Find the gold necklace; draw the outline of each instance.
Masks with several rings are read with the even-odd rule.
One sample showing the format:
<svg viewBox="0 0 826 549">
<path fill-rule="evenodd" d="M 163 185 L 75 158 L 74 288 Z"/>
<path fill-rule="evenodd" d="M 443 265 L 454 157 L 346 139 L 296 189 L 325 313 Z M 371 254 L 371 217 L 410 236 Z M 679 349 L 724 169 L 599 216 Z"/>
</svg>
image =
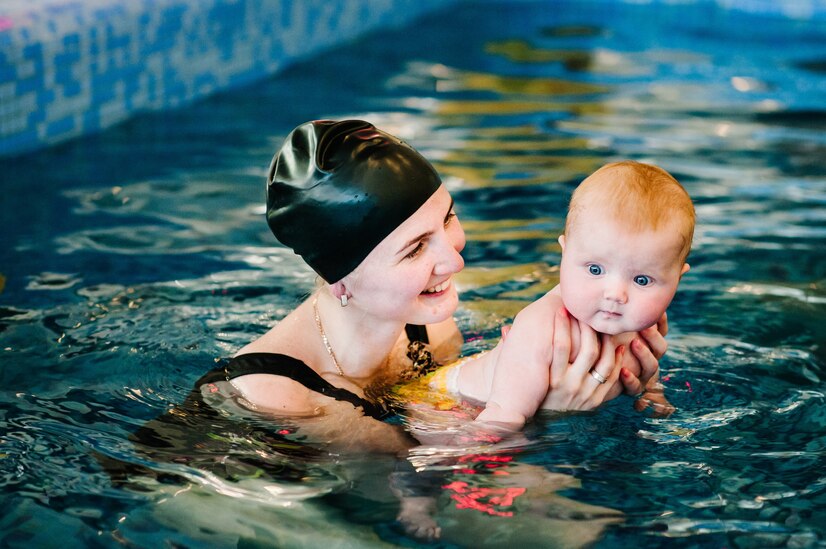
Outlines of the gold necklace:
<svg viewBox="0 0 826 549">
<path fill-rule="evenodd" d="M 343 377 L 344 373 L 336 357 L 328 340 L 328 338 L 323 328 L 319 314 L 317 302 L 317 296 L 313 300 L 313 306 L 315 321 L 325 347 L 334 364 L 339 375 Z"/>
</svg>

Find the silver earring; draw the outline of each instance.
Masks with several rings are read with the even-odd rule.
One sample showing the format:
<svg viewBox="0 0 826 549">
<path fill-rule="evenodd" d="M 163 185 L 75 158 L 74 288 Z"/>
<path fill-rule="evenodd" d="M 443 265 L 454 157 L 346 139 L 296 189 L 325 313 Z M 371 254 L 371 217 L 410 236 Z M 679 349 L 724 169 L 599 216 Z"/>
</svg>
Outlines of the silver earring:
<svg viewBox="0 0 826 549">
<path fill-rule="evenodd" d="M 348 303 L 348 298 L 346 294 L 342 294 L 340 298 L 341 306 L 342 307 L 346 307 Z"/>
</svg>

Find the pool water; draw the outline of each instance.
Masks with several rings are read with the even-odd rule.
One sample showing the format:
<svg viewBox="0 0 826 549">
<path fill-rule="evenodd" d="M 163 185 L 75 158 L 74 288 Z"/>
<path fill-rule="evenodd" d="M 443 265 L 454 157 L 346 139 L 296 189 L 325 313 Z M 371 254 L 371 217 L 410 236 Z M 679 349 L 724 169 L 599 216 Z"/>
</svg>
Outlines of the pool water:
<svg viewBox="0 0 826 549">
<path fill-rule="evenodd" d="M 571 2 L 461 3 L 403 28 L 376 34 L 288 69 L 271 79 L 167 113 L 143 115 L 104 133 L 27 156 L 0 160 L 0 380 L 0 546 L 350 547 L 417 546 L 394 522 L 398 506 L 390 485 L 398 481 L 435 495 L 443 547 L 497 545 L 632 547 L 821 547 L 826 545 L 826 206 L 826 27 L 823 22 L 764 17 L 705 5 L 648 5 Z M 696 202 L 698 224 L 690 266 L 670 310 L 669 352 L 661 364 L 668 396 L 678 411 L 667 420 L 633 412 L 629 398 L 617 399 L 593 414 L 541 415 L 508 445 L 470 444 L 462 450 L 423 446 L 403 461 L 387 456 L 297 455 L 289 440 L 260 439 L 255 418 L 247 418 L 244 429 L 209 422 L 204 440 L 181 444 L 191 459 L 160 459 L 138 449 L 129 436 L 150 421 L 178 409 L 198 377 L 286 315 L 311 290 L 315 277 L 271 237 L 263 217 L 264 174 L 276 146 L 297 123 L 320 118 L 364 118 L 408 140 L 434 162 L 452 192 L 468 235 L 458 320 L 467 337 L 466 354 L 493 346 L 499 325 L 555 284 L 559 234 L 569 193 L 582 178 L 606 161 L 627 158 L 658 163 L 682 181 Z M 128 483 L 113 473 L 113 462 L 133 472 Z"/>
</svg>

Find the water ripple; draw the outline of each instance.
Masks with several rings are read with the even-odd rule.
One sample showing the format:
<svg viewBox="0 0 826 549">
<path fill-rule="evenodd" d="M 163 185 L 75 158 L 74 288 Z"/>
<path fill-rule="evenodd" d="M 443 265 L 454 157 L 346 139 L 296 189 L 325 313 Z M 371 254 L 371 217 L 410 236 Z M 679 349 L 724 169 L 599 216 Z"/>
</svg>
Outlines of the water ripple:
<svg viewBox="0 0 826 549">
<path fill-rule="evenodd" d="M 372 40 L 362 41 L 283 71 L 278 78 L 157 116 L 142 117 L 96 137 L 14 160 L 4 170 L 13 200 L 0 201 L 6 222 L 0 283 L 0 378 L 7 390 L 0 398 L 0 483 L 3 493 L 0 533 L 14 532 L 31 546 L 54 544 L 34 533 L 71 532 L 81 544 L 227 546 L 257 531 L 290 545 L 309 531 L 331 544 L 343 534 L 353 543 L 415 545 L 392 529 L 398 504 L 371 491 L 389 489 L 380 472 L 408 465 L 438 477 L 463 473 L 465 454 L 433 444 L 412 451 L 410 461 L 283 457 L 287 443 L 186 420 L 182 431 L 164 431 L 163 419 L 176 415 L 198 377 L 280 320 L 314 288 L 315 276 L 292 252 L 276 243 L 264 224 L 263 185 L 272 153 L 299 119 L 362 117 L 412 143 L 433 161 L 454 197 L 467 233 L 466 270 L 456 279 L 464 298 L 456 320 L 468 336 L 465 354 L 490 349 L 516 312 L 557 283 L 564 212 L 573 186 L 606 161 L 629 158 L 661 164 L 684 184 L 696 203 L 698 224 L 688 272 L 669 311 L 669 350 L 661 362 L 665 394 L 677 408 L 669 419 L 637 414 L 626 397 L 586 414 L 542 414 L 510 448 L 470 447 L 552 475 L 567 498 L 624 512 L 625 520 L 604 533 L 605 546 L 821 547 L 826 455 L 824 280 L 826 116 L 823 82 L 823 30 L 818 22 L 758 17 L 700 3 L 618 3 L 609 10 L 597 3 L 468 3 L 403 32 L 379 55 Z M 524 512 L 494 534 L 475 521 L 456 542 L 467 545 L 470 534 L 514 546 L 521 530 L 540 531 L 558 498 L 549 490 L 537 516 Z M 175 447 L 165 454 L 134 442 L 141 428 Z M 441 507 L 438 519 L 465 526 L 469 517 Z M 495 485 L 507 476 L 486 475 L 483 482 Z M 194 443 L 186 432 L 209 433 Z M 435 421 L 420 428 L 445 429 Z"/>
</svg>

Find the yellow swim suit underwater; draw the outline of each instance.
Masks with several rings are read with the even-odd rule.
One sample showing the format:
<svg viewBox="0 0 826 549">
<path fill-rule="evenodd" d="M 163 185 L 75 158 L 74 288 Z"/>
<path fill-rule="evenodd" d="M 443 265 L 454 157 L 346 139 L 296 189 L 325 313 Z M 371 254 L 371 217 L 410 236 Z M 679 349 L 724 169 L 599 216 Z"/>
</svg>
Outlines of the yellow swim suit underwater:
<svg viewBox="0 0 826 549">
<path fill-rule="evenodd" d="M 419 404 L 428 404 L 439 410 L 452 410 L 464 404 L 458 386 L 458 377 L 463 364 L 475 356 L 461 358 L 449 364 L 440 367 L 434 371 L 404 384 L 396 386 L 394 390 L 396 397 L 403 402 Z"/>
</svg>

